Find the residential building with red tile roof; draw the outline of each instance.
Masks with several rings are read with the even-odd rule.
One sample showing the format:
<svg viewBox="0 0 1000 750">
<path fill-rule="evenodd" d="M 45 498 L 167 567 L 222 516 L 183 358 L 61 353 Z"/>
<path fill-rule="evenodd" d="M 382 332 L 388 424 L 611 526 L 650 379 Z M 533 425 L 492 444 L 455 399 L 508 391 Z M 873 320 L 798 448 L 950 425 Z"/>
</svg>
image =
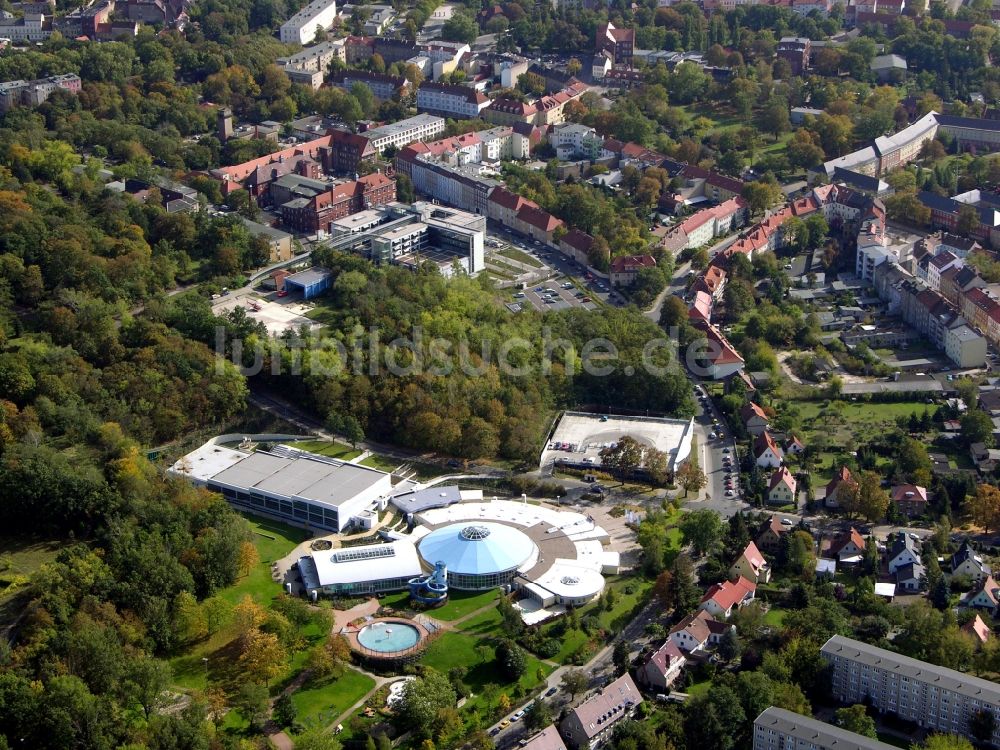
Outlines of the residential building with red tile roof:
<svg viewBox="0 0 1000 750">
<path fill-rule="evenodd" d="M 798 505 L 797 490 L 797 482 L 794 476 L 788 468 L 783 466 L 778 469 L 772 474 L 768 485 L 767 496 L 767 502 L 772 505 Z"/>
<path fill-rule="evenodd" d="M 764 522 L 759 530 L 755 539 L 755 543 L 759 549 L 769 554 L 775 555 L 780 552 L 784 535 L 792 531 L 793 527 L 790 525 L 782 525 L 780 517 L 776 515 L 772 515 L 769 519 Z"/>
<path fill-rule="evenodd" d="M 842 485 L 857 488 L 857 483 L 854 479 L 850 470 L 845 466 L 841 466 L 827 485 L 823 504 L 827 507 L 840 507 L 840 499 L 838 496 Z"/>
<path fill-rule="evenodd" d="M 715 265 L 711 265 L 695 280 L 690 289 L 691 292 L 703 291 L 708 293 L 716 300 L 720 299 L 726 284 L 727 278 L 727 274 L 725 270 Z"/>
<path fill-rule="evenodd" d="M 745 362 L 733 346 L 717 327 L 710 323 L 697 320 L 693 320 L 695 327 L 704 334 L 704 338 L 700 351 L 695 352 L 698 366 L 704 371 L 705 377 L 715 380 L 721 380 L 738 372 L 744 368 Z"/>
<path fill-rule="evenodd" d="M 694 300 L 689 309 L 689 319 L 710 323 L 713 309 L 713 300 L 712 295 L 704 291 L 696 291 L 694 294 Z"/>
<path fill-rule="evenodd" d="M 769 564 L 752 540 L 728 570 L 730 578 L 743 578 L 756 584 L 768 583 L 770 579 L 771 569 Z"/>
<path fill-rule="evenodd" d="M 741 419 L 747 431 L 750 435 L 755 437 L 768 429 L 769 423 L 769 417 L 765 411 L 756 403 L 750 401 L 741 408 L 740 415 Z"/>
<path fill-rule="evenodd" d="M 980 647 L 988 641 L 992 637 L 992 633 L 988 625 L 982 619 L 979 614 L 976 614 L 973 619 L 964 624 L 960 629 L 967 634 L 973 637 L 977 642 L 977 647 Z"/>
<path fill-rule="evenodd" d="M 619 256 L 613 259 L 610 265 L 609 276 L 612 285 L 620 287 L 629 286 L 634 283 L 643 268 L 656 268 L 656 260 L 650 255 L 645 254 L 641 255 L 633 255 Z"/>
<path fill-rule="evenodd" d="M 753 440 L 753 453 L 757 466 L 763 468 L 779 468 L 782 464 L 784 458 L 782 449 L 773 438 L 769 431 L 765 430 Z"/>
<path fill-rule="evenodd" d="M 734 610 L 740 608 L 754 599 L 756 586 L 752 581 L 740 576 L 735 582 L 725 581 L 711 586 L 704 595 L 699 606 L 703 610 L 715 617 L 728 618 Z"/>
<path fill-rule="evenodd" d="M 570 256 L 577 262 L 583 265 L 590 265 L 589 252 L 594 242 L 594 238 L 588 234 L 576 228 L 572 228 L 559 240 L 559 247 L 562 252 Z"/>
<path fill-rule="evenodd" d="M 928 501 L 927 488 L 913 484 L 900 484 L 891 488 L 891 500 L 901 514 L 910 518 L 922 515 L 927 511 Z"/>
<path fill-rule="evenodd" d="M 675 642 L 667 639 L 662 646 L 648 656 L 638 671 L 638 677 L 640 682 L 652 690 L 664 692 L 671 687 L 679 676 L 687 660 Z"/>
<path fill-rule="evenodd" d="M 848 531 L 842 533 L 833 540 L 827 552 L 829 556 L 837 558 L 842 563 L 858 563 L 864 554 L 866 547 L 866 542 L 863 536 L 852 526 Z"/>
<path fill-rule="evenodd" d="M 1000 606 L 1000 588 L 991 575 L 987 574 L 984 579 L 964 596 L 961 603 L 965 607 L 987 611 L 995 617 Z"/>
<path fill-rule="evenodd" d="M 716 620 L 708 611 L 700 610 L 685 617 L 670 630 L 669 639 L 684 653 L 698 653 L 718 644 L 724 634 L 735 629 L 732 625 Z"/>
</svg>

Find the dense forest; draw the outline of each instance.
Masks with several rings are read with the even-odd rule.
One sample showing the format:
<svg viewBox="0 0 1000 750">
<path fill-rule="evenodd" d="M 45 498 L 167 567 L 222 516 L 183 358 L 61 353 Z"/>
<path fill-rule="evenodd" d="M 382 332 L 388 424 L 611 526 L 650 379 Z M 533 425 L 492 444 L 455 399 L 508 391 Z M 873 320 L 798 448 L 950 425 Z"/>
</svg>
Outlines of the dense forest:
<svg viewBox="0 0 1000 750">
<path fill-rule="evenodd" d="M 228 326 L 232 337 L 243 336 L 243 356 L 249 364 L 257 347 L 265 347 L 261 378 L 278 391 L 310 406 L 338 431 L 355 432 L 356 426 L 370 437 L 471 458 L 501 456 L 526 460 L 535 455 L 554 409 L 585 403 L 685 416 L 693 415 L 693 401 L 685 373 L 679 368 L 667 368 L 672 356 L 665 346 L 650 351 L 650 369 L 643 364 L 643 347 L 664 335 L 656 325 L 631 311 L 610 308 L 595 316 L 580 308 L 544 315 L 525 311 L 513 316 L 497 300 L 488 283 L 467 279 L 444 280 L 434 269 L 415 273 L 399 267 L 375 267 L 359 257 L 319 250 L 316 258 L 337 276 L 327 297 L 320 300 L 318 316 L 327 326 L 318 339 L 306 342 L 291 334 L 265 346 L 261 332 L 242 315 L 214 318 L 204 297 L 182 294 L 152 313 L 188 335 L 207 342 L 214 341 L 216 325 Z M 583 365 L 586 343 L 608 341 L 618 350 L 605 375 Z M 387 366 L 385 346 L 399 337 L 423 341 L 416 364 L 412 353 L 399 348 L 396 362 L 408 371 L 393 373 Z M 450 342 L 450 349 L 431 349 L 434 339 Z M 380 349 L 368 345 L 374 334 L 381 343 Z M 505 343 L 522 341 L 505 355 Z M 292 374 L 300 356 L 302 376 Z"/>
<path fill-rule="evenodd" d="M 106 193 L 93 178 L 93 164 L 74 172 L 78 162 L 70 147 L 45 135 L 38 114 L 8 114 L 0 133 L 0 520 L 5 534 L 63 540 L 55 560 L 38 569 L 21 595 L 4 601 L 4 621 L 16 630 L 14 647 L 0 646 L 0 734 L 13 746 L 38 748 L 115 747 L 138 743 L 154 747 L 196 747 L 207 742 L 204 708 L 198 702 L 171 716 L 153 714 L 153 708 L 170 676 L 161 658 L 175 646 L 176 603 L 188 596 L 203 598 L 234 581 L 239 572 L 239 550 L 249 536 L 246 524 L 219 498 L 162 477 L 140 447 L 168 442 L 190 431 L 228 420 L 244 408 L 247 385 L 235 367 L 218 365 L 212 351 L 162 324 L 133 316 L 134 307 L 175 283 L 183 260 L 173 222 L 159 209 Z"/>
</svg>

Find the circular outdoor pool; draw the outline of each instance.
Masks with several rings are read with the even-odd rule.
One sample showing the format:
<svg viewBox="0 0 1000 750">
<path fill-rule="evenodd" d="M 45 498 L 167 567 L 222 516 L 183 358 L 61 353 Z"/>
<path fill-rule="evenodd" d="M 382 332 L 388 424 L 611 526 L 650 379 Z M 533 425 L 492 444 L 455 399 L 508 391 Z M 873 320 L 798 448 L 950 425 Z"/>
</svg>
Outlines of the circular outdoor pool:
<svg viewBox="0 0 1000 750">
<path fill-rule="evenodd" d="M 357 637 L 359 644 L 366 649 L 382 653 L 391 653 L 403 651 L 413 647 L 417 644 L 420 638 L 420 632 L 416 627 L 399 621 L 379 621 L 364 627 L 358 632 Z"/>
</svg>

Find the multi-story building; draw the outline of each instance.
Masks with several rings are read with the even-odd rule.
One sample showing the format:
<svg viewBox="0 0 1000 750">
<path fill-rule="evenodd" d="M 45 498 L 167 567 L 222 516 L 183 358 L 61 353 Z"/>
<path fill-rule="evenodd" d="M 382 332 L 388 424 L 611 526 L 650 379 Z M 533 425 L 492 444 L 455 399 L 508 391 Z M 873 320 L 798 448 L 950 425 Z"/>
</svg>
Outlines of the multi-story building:
<svg viewBox="0 0 1000 750">
<path fill-rule="evenodd" d="M 51 36 L 52 30 L 52 23 L 49 17 L 44 13 L 33 13 L 25 12 L 21 18 L 0 19 L 0 38 L 8 39 L 13 42 L 32 42 L 45 40 Z"/>
<path fill-rule="evenodd" d="M 643 268 L 655 268 L 657 264 L 655 258 L 647 254 L 636 255 L 618 256 L 612 260 L 609 270 L 609 276 L 612 286 L 621 287 L 629 286 L 637 280 Z"/>
<path fill-rule="evenodd" d="M 315 40 L 317 27 L 325 30 L 329 29 L 337 19 L 336 0 L 312 0 L 280 27 L 280 39 L 283 43 L 305 45 Z"/>
<path fill-rule="evenodd" d="M 357 180 L 327 187 L 323 191 L 309 197 L 299 196 L 281 204 L 280 209 L 283 223 L 293 230 L 306 233 L 331 232 L 333 222 L 355 213 L 392 202 L 396 200 L 395 181 L 383 174 L 377 173 L 364 176 Z"/>
<path fill-rule="evenodd" d="M 817 750 L 829 748 L 840 750 L 892 750 L 893 746 L 818 720 L 814 718 L 773 706 L 764 710 L 754 722 L 753 750 Z"/>
<path fill-rule="evenodd" d="M 405 77 L 363 71 L 349 70 L 337 74 L 337 84 L 346 89 L 350 89 L 354 84 L 359 84 L 368 88 L 376 99 L 380 101 L 385 101 L 393 99 L 401 95 L 405 95 L 409 87 L 409 83 Z"/>
<path fill-rule="evenodd" d="M 788 62 L 794 75 L 801 75 L 809 66 L 809 60 L 811 48 L 811 41 L 806 37 L 781 37 L 777 47 L 777 57 Z"/>
<path fill-rule="evenodd" d="M 942 131 L 948 133 L 954 140 L 956 147 L 960 150 L 995 151 L 1000 150 L 1000 121 L 988 119 L 971 118 L 937 114 L 936 118 Z"/>
<path fill-rule="evenodd" d="M 821 654 L 832 668 L 831 690 L 834 697 L 842 703 L 870 705 L 881 712 L 895 715 L 929 730 L 972 737 L 969 726 L 975 716 L 985 711 L 994 716 L 992 744 L 1000 745 L 1000 684 L 908 657 L 852 639 L 837 635 L 830 638 L 821 649 Z"/>
<path fill-rule="evenodd" d="M 384 125 L 365 131 L 361 135 L 368 140 L 376 153 L 380 154 L 390 146 L 400 148 L 416 141 L 425 141 L 442 134 L 445 128 L 445 122 L 443 118 L 426 114 L 419 114 L 415 116 L 393 123 Z"/>
<path fill-rule="evenodd" d="M 631 29 L 618 29 L 612 23 L 608 22 L 598 27 L 597 31 L 595 48 L 598 53 L 606 52 L 615 66 L 631 67 L 632 63 L 635 45 L 635 31 Z"/>
<path fill-rule="evenodd" d="M 556 150 L 558 157 L 562 160 L 567 161 L 577 158 L 583 158 L 593 161 L 599 158 L 604 151 L 603 146 L 604 139 L 598 135 L 594 128 L 577 123 L 562 123 L 557 125 L 552 129 L 549 140 L 551 144 Z"/>
<path fill-rule="evenodd" d="M 447 117 L 461 119 L 476 119 L 480 117 L 483 110 L 490 105 L 490 100 L 481 92 L 470 86 L 437 83 L 425 81 L 418 88 L 416 99 L 417 111 Z"/>
<path fill-rule="evenodd" d="M 638 677 L 641 682 L 650 689 L 664 692 L 671 687 L 679 676 L 687 660 L 676 644 L 668 638 L 662 646 L 648 656 L 638 672 Z"/>
<path fill-rule="evenodd" d="M 577 750 L 593 750 L 607 742 L 611 737 L 614 727 L 624 720 L 630 719 L 643 699 L 631 676 L 626 673 L 605 687 L 597 694 L 570 711 L 561 723 L 561 730 L 569 745 Z"/>
<path fill-rule="evenodd" d="M 288 260 L 292 257 L 292 235 L 270 226 L 258 223 L 244 218 L 243 222 L 252 237 L 261 237 L 268 243 L 270 253 L 268 262 L 273 263 Z"/>
<path fill-rule="evenodd" d="M 79 93 L 81 86 L 81 80 L 76 74 L 65 74 L 29 81 L 20 80 L 0 83 L 0 113 L 6 112 L 16 106 L 36 106 L 47 100 L 52 93 L 57 90 L 65 90 L 74 93 Z"/>
<path fill-rule="evenodd" d="M 935 138 L 938 130 L 938 122 L 936 113 L 930 112 L 907 127 L 890 136 L 884 136 L 875 139 L 875 148 L 879 156 L 880 162 L 879 173 L 884 174 L 910 162 L 917 157 L 924 143 Z"/>
<path fill-rule="evenodd" d="M 392 227 L 374 230 L 370 239 L 370 258 L 379 263 L 388 263 L 416 268 L 427 262 L 435 263 L 443 275 L 451 276 L 455 267 L 465 274 L 474 275 L 485 269 L 485 242 L 486 220 L 484 216 L 425 202 L 419 202 L 407 207 L 395 207 L 393 216 L 409 219 L 409 223 L 394 222 Z"/>
<path fill-rule="evenodd" d="M 309 86 L 316 90 L 321 86 L 330 67 L 331 63 L 335 60 L 346 63 L 345 44 L 344 38 L 314 45 L 289 57 L 277 59 L 277 63 L 289 77 L 292 82 Z"/>
</svg>

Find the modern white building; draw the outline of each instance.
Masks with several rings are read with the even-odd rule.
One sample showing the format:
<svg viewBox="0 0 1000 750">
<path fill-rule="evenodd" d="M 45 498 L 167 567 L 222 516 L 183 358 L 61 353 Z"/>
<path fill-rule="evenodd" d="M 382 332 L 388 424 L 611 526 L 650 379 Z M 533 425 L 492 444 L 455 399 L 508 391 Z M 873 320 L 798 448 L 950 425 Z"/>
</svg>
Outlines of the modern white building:
<svg viewBox="0 0 1000 750">
<path fill-rule="evenodd" d="M 283 43 L 305 45 L 315 40 L 317 27 L 327 30 L 332 26 L 337 16 L 336 4 L 335 0 L 314 0 L 305 6 L 280 27 L 280 39 Z"/>
<path fill-rule="evenodd" d="M 559 158 L 565 160 L 576 158 L 585 158 L 591 160 L 596 160 L 602 156 L 604 139 L 598 135 L 595 129 L 578 123 L 560 123 L 553 127 L 550 137 L 550 144 L 555 147 Z"/>
<path fill-rule="evenodd" d="M 400 148 L 416 141 L 424 141 L 440 135 L 445 131 L 445 120 L 441 117 L 425 114 L 419 114 L 413 117 L 365 131 L 362 135 L 369 140 L 376 152 L 381 153 L 390 146 Z"/>
<path fill-rule="evenodd" d="M 311 453 L 283 445 L 277 445 L 268 450 L 252 450 L 245 442 L 235 449 L 221 443 L 239 441 L 241 436 L 222 436 L 206 443 L 177 461 L 167 473 L 187 479 L 196 485 L 221 494 L 236 508 L 250 513 L 272 517 L 306 527 L 338 532 L 352 527 L 368 525 L 373 509 L 385 506 L 392 491 L 391 475 L 385 472 Z"/>
</svg>

